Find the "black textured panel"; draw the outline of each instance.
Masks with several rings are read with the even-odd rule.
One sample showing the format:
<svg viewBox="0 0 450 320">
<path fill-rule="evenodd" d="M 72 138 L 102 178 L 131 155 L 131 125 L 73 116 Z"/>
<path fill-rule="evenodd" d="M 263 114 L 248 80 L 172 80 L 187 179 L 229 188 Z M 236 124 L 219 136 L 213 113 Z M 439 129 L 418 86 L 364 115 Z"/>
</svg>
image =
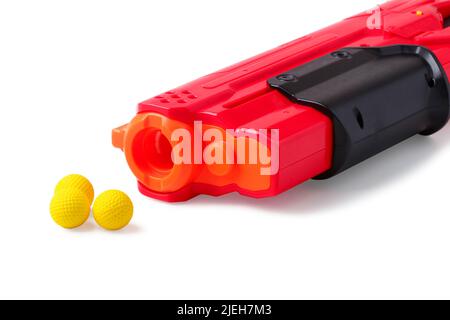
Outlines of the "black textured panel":
<svg viewBox="0 0 450 320">
<path fill-rule="evenodd" d="M 416 134 L 430 135 L 441 129 L 448 121 L 450 111 L 448 81 L 444 71 L 434 54 L 424 47 L 400 45 L 396 46 L 373 48 L 345 48 L 287 72 L 269 80 L 269 84 L 280 91 L 294 101 L 318 109 L 331 117 L 334 125 L 334 155 L 333 168 L 320 178 L 327 178 L 337 174 L 386 149 Z"/>
</svg>

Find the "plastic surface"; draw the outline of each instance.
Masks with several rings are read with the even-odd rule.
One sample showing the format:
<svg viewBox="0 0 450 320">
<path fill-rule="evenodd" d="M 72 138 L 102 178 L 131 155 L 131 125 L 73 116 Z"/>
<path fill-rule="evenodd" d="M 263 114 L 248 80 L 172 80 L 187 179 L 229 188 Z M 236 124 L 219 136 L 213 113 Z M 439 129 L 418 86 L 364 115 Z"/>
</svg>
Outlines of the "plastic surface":
<svg viewBox="0 0 450 320">
<path fill-rule="evenodd" d="M 440 61 L 447 73 L 450 71 L 450 29 L 444 27 L 444 19 L 450 15 L 450 1 L 398 0 L 389 2 L 372 11 L 359 14 L 327 28 L 296 40 L 255 57 L 209 75 L 140 103 L 138 107 L 138 116 L 149 113 L 160 115 L 168 119 L 190 126 L 194 120 L 199 120 L 208 125 L 226 129 L 250 128 L 257 129 L 268 129 L 272 128 L 280 130 L 280 164 L 278 173 L 270 177 L 269 188 L 258 190 L 249 190 L 238 185 L 233 181 L 225 185 L 217 184 L 213 181 L 200 182 L 195 179 L 179 185 L 170 192 L 161 192 L 151 187 L 146 179 L 138 177 L 140 190 L 143 194 L 166 201 L 183 201 L 200 194 L 219 195 L 236 191 L 248 196 L 259 197 L 273 196 L 309 179 L 328 171 L 332 167 L 333 143 L 332 122 L 328 116 L 309 107 L 296 104 L 268 86 L 267 80 L 344 47 L 375 47 L 399 44 L 407 44 L 423 46 L 431 50 Z M 132 126 L 124 126 L 113 131 L 113 144 L 124 150 L 129 161 L 130 144 L 138 134 Z M 150 125 L 140 131 L 152 129 Z"/>
</svg>

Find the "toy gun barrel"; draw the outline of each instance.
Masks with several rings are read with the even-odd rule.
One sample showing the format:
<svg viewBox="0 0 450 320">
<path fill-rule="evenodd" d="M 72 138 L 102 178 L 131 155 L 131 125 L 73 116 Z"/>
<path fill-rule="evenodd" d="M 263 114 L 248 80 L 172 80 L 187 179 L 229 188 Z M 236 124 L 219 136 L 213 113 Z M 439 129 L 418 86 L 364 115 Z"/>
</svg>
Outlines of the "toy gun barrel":
<svg viewBox="0 0 450 320">
<path fill-rule="evenodd" d="M 312 178 L 329 178 L 416 134 L 430 135 L 443 127 L 449 119 L 450 106 L 447 75 L 450 70 L 450 29 L 447 25 L 450 8 L 450 0 L 429 2 L 399 0 L 389 2 L 369 12 L 355 16 L 335 25 L 152 98 L 139 104 L 137 116 L 128 124 L 113 130 L 113 144 L 124 151 L 128 164 L 138 180 L 141 192 L 148 196 L 167 201 L 184 201 L 200 194 L 219 195 L 235 192 L 254 197 L 274 196 Z"/>
</svg>

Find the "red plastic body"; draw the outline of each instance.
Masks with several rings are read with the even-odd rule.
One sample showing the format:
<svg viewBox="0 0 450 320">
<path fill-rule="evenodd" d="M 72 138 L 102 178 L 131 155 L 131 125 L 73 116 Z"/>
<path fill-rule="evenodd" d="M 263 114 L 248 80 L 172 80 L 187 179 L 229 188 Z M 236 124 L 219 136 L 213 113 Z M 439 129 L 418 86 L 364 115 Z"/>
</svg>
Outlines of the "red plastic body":
<svg viewBox="0 0 450 320">
<path fill-rule="evenodd" d="M 293 103 L 287 99 L 280 93 L 268 87 L 267 80 L 286 71 L 344 47 L 384 46 L 398 44 L 414 44 L 427 47 L 435 53 L 448 74 L 450 70 L 450 28 L 444 28 L 444 18 L 450 16 L 450 0 L 441 1 L 423 0 L 396 0 L 387 3 L 374 10 L 354 16 L 332 26 L 281 46 L 275 49 L 199 79 L 138 104 L 138 114 L 156 113 L 184 123 L 200 120 L 208 124 L 222 128 L 243 128 L 266 129 L 275 128 L 280 130 L 280 169 L 277 175 L 271 176 L 270 189 L 254 192 L 240 188 L 233 184 L 219 187 L 211 185 L 192 183 L 174 192 L 162 194 L 151 190 L 140 184 L 140 189 L 143 194 L 165 201 L 184 201 L 199 194 L 220 195 L 236 191 L 247 196 L 258 197 L 274 196 L 326 171 L 331 167 L 333 148 L 332 123 L 328 117 L 313 109 Z M 367 24 L 378 20 L 380 23 L 379 28 L 372 28 Z"/>
</svg>

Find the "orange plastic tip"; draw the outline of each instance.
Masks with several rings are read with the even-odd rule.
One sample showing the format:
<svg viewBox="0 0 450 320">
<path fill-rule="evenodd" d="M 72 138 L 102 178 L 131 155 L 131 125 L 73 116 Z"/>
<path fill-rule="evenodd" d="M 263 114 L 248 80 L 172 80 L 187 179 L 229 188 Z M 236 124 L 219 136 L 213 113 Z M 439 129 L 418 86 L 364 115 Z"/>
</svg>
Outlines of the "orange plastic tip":
<svg viewBox="0 0 450 320">
<path fill-rule="evenodd" d="M 139 181 L 150 190 L 159 193 L 170 193 L 178 191 L 187 186 L 194 183 L 221 187 L 233 184 L 250 191 L 264 191 L 270 189 L 270 176 L 260 175 L 262 164 L 241 165 L 236 164 L 232 161 L 235 155 L 225 151 L 223 164 L 211 163 L 192 164 L 194 161 L 186 163 L 173 163 L 172 152 L 177 149 L 180 142 L 171 138 L 176 130 L 183 129 L 194 137 L 194 130 L 193 126 L 166 117 L 155 113 L 144 113 L 138 115 L 128 124 L 112 130 L 112 143 L 115 147 L 123 150 L 130 168 Z M 228 137 L 226 141 L 213 141 L 208 144 L 203 143 L 201 147 L 202 155 L 221 145 L 228 152 L 229 142 Z M 207 130 L 213 128 L 220 131 L 226 137 L 225 129 L 204 125 L 202 133 Z M 232 138 L 232 144 L 236 147 L 238 139 Z M 192 156 L 194 153 L 194 143 L 192 143 Z M 259 145 L 260 149 L 268 147 Z"/>
</svg>

